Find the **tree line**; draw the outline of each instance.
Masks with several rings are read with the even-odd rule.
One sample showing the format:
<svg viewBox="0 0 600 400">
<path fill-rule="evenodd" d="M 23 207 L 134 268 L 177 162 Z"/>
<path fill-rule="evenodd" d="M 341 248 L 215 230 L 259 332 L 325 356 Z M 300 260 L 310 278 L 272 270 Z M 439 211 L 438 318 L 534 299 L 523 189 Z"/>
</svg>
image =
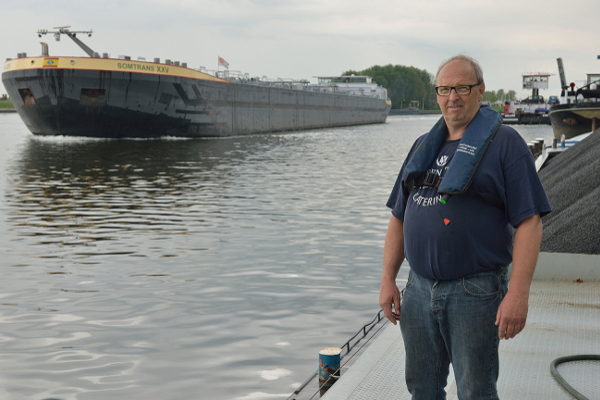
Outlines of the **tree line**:
<svg viewBox="0 0 600 400">
<path fill-rule="evenodd" d="M 492 103 L 499 101 L 503 102 L 517 99 L 516 98 L 516 93 L 513 89 L 506 92 L 502 89 L 497 90 L 499 91 L 485 91 L 483 101 L 489 101 Z"/>
<path fill-rule="evenodd" d="M 425 109 L 433 109 L 437 108 L 434 84 L 434 77 L 429 72 L 413 67 L 409 67 L 389 64 L 384 66 L 376 65 L 361 71 L 350 70 L 343 73 L 343 75 L 365 75 L 373 77 L 373 81 L 387 89 L 389 97 L 392 103 L 392 108 L 395 109 L 407 108 L 418 104 L 419 108 L 423 108 L 423 101 Z"/>
<path fill-rule="evenodd" d="M 350 70 L 343 73 L 343 75 L 364 75 L 372 77 L 374 82 L 382 86 L 388 90 L 388 96 L 392 102 L 392 109 L 405 109 L 412 106 L 427 110 L 438 110 L 435 91 L 435 79 L 434 75 L 423 69 L 423 70 L 411 66 L 393 65 L 389 64 L 384 66 L 376 65 L 361 71 Z M 484 100 L 493 103 L 499 100 L 503 101 L 515 99 L 516 92 L 513 89 L 506 92 L 502 89 L 496 91 L 486 91 L 484 95 Z"/>
</svg>

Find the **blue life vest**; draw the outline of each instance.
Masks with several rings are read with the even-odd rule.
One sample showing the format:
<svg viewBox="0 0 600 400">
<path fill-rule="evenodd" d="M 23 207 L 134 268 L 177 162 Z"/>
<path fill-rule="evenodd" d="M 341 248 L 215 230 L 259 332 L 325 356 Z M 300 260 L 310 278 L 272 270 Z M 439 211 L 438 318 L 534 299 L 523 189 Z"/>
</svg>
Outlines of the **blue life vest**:
<svg viewBox="0 0 600 400">
<path fill-rule="evenodd" d="M 410 193 L 414 188 L 424 185 L 431 186 L 437 186 L 439 194 L 443 194 L 441 202 L 445 203 L 450 195 L 479 195 L 491 204 L 503 208 L 504 206 L 500 198 L 492 194 L 476 193 L 469 189 L 476 171 L 484 154 L 502 123 L 502 116 L 489 106 L 481 106 L 479 110 L 464 132 L 454 156 L 449 165 L 444 178 L 440 180 L 426 172 L 434 161 L 442 145 L 446 139 L 447 129 L 444 117 L 441 117 L 431 130 L 427 133 L 405 168 L 402 178 L 404 184 Z"/>
</svg>

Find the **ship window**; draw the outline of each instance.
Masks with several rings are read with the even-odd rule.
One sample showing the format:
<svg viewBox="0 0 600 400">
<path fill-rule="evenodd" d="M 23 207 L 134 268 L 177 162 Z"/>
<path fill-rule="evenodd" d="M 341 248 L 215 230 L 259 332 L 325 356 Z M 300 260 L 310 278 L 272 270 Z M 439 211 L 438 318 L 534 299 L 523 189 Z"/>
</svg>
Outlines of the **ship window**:
<svg viewBox="0 0 600 400">
<path fill-rule="evenodd" d="M 105 105 L 105 89 L 96 89 L 82 88 L 80 95 L 80 105 L 92 106 Z"/>
<path fill-rule="evenodd" d="M 588 84 L 595 83 L 600 83 L 600 74 L 588 74 Z"/>
<path fill-rule="evenodd" d="M 29 88 L 26 88 L 22 89 L 18 89 L 20 95 L 25 105 L 35 105 L 36 103 L 34 98 Z"/>
</svg>

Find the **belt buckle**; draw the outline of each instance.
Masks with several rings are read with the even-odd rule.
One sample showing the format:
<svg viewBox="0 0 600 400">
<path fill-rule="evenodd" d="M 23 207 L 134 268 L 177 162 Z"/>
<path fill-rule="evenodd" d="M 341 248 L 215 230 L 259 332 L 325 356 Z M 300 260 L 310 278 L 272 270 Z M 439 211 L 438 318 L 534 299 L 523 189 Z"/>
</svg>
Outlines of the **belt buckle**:
<svg viewBox="0 0 600 400">
<path fill-rule="evenodd" d="M 423 185 L 433 187 L 437 187 L 438 184 L 439 176 L 436 172 L 428 171 L 425 176 L 425 178 L 423 182 Z"/>
</svg>

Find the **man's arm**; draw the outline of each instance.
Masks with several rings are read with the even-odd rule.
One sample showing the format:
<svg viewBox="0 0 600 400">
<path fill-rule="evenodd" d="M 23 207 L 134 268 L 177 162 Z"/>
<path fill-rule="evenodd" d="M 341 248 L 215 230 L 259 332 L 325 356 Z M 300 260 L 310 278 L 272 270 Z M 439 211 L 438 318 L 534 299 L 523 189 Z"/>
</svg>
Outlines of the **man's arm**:
<svg viewBox="0 0 600 400">
<path fill-rule="evenodd" d="M 495 323 L 499 328 L 499 338 L 507 340 L 513 338 L 522 331 L 525 326 L 528 310 L 529 290 L 537 261 L 542 234 L 542 222 L 539 213 L 520 222 L 516 230 L 514 238 L 512 269 L 508 292 L 499 307 Z"/>
<path fill-rule="evenodd" d="M 401 265 L 404 259 L 404 243 L 403 222 L 392 215 L 389 223 L 384 246 L 383 268 L 379 303 L 384 312 L 385 316 L 395 325 L 399 319 L 400 311 L 400 293 L 396 283 L 396 279 Z"/>
</svg>

